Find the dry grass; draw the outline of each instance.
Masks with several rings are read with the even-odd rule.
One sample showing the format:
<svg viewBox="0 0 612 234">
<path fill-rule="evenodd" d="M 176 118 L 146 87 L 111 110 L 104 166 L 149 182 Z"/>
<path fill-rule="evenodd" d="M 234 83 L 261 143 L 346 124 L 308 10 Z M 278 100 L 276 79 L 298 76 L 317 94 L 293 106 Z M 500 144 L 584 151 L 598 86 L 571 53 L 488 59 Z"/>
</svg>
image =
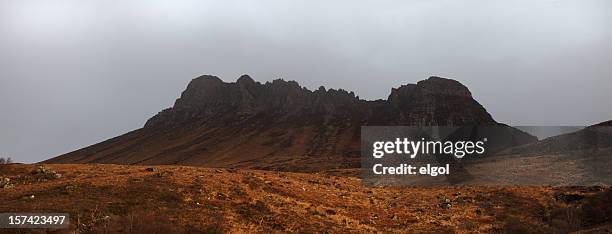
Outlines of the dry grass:
<svg viewBox="0 0 612 234">
<path fill-rule="evenodd" d="M 30 173 L 36 166 L 14 164 L 0 166 L 0 176 L 10 177 L 16 187 L 1 191 L 0 212 L 66 212 L 71 214 L 71 231 L 82 233 L 219 233 L 330 232 L 334 233 L 391 232 L 436 232 L 487 233 L 491 232 L 524 233 L 561 233 L 599 226 L 610 222 L 612 202 L 609 189 L 590 188 L 506 187 L 421 187 L 399 188 L 363 187 L 357 177 L 327 174 L 289 173 L 249 170 L 235 170 L 174 166 L 159 166 L 156 172 L 148 172 L 144 166 L 96 165 L 48 165 L 52 169 L 64 174 L 61 178 L 39 181 Z M 581 199 L 574 201 L 554 200 L 560 194 L 580 194 Z M 23 198 L 35 194 L 34 200 Z"/>
</svg>

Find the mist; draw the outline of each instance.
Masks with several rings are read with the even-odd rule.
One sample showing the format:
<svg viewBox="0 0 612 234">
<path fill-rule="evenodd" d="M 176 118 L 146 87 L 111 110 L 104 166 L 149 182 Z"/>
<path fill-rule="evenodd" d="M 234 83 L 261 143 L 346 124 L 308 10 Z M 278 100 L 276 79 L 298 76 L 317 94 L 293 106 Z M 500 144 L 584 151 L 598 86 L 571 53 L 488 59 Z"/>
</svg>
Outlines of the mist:
<svg viewBox="0 0 612 234">
<path fill-rule="evenodd" d="M 241 74 L 248 74 L 260 83 L 279 78 L 294 80 L 313 90 L 321 85 L 353 91 L 363 99 L 386 99 L 391 88 L 425 79 L 433 75 L 455 79 L 467 86 L 475 97 L 497 121 L 512 125 L 549 126 L 563 125 L 582 126 L 612 119 L 610 108 L 612 76 L 612 2 L 605 0 L 529 0 L 507 1 L 474 0 L 470 1 L 421 0 L 399 1 L 267 1 L 135 0 L 119 1 L 97 0 L 85 1 L 77 0 L 37 1 L 29 0 L 0 0 L 0 156 L 8 156 L 19 162 L 36 162 L 81 148 L 142 127 L 146 120 L 164 108 L 170 107 L 191 79 L 204 74 L 215 75 L 228 82 L 234 82 Z"/>
</svg>

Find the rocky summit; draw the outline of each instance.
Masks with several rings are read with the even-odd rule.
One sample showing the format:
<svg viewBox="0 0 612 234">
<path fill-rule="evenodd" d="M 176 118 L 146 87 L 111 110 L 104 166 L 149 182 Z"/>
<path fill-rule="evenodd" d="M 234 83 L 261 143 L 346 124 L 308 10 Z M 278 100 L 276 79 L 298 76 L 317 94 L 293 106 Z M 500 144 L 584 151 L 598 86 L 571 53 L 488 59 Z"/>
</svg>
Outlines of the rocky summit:
<svg viewBox="0 0 612 234">
<path fill-rule="evenodd" d="M 321 87 L 314 92 L 302 87 L 295 81 L 276 80 L 262 84 L 255 81 L 247 75 L 243 75 L 234 83 L 226 83 L 214 76 L 202 76 L 193 80 L 172 108 L 166 109 L 146 122 L 145 128 L 168 127 L 196 121 L 207 122 L 218 120 L 237 122 L 258 119 L 265 122 L 284 122 L 299 121 L 303 124 L 330 124 L 338 121 L 359 123 L 365 125 L 399 125 L 440 126 L 474 124 L 492 124 L 496 123 L 481 105 L 473 99 L 468 88 L 454 80 L 437 77 L 433 77 L 415 84 L 408 84 L 392 90 L 387 100 L 369 101 L 360 99 L 352 92 Z"/>
<path fill-rule="evenodd" d="M 362 100 L 352 92 L 321 87 L 313 92 L 295 82 L 280 79 L 264 83 L 257 82 L 247 75 L 241 76 L 236 82 L 227 83 L 214 76 L 205 75 L 192 80 L 173 107 L 162 111 L 148 120 L 143 128 L 83 149 L 50 159 L 46 163 L 104 163 L 127 164 L 170 164 L 296 171 L 313 171 L 342 168 L 355 168 L 360 166 L 360 126 L 452 126 L 475 125 L 499 125 L 484 108 L 473 98 L 469 89 L 457 81 L 439 77 L 432 77 L 414 84 L 408 84 L 392 90 L 387 100 Z M 535 137 L 514 131 L 523 142 L 536 141 Z"/>
</svg>

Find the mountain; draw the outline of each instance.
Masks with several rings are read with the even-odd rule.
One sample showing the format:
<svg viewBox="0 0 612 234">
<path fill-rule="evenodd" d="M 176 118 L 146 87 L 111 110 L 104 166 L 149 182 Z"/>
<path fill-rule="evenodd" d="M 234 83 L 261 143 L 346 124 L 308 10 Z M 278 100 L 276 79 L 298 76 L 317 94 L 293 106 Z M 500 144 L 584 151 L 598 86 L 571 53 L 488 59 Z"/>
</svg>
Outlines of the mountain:
<svg viewBox="0 0 612 234">
<path fill-rule="evenodd" d="M 47 163 L 103 163 L 126 164 L 170 164 L 265 169 L 295 171 L 312 171 L 339 168 L 354 168 L 360 166 L 360 126 L 391 126 L 395 125 L 428 126 L 500 125 L 491 116 L 472 96 L 468 88 L 454 80 L 438 77 L 432 77 L 414 84 L 408 84 L 392 90 L 387 100 L 366 101 L 361 99 L 352 92 L 321 87 L 313 92 L 301 86 L 296 82 L 279 79 L 262 84 L 243 74 L 235 83 L 225 83 L 218 77 L 206 75 L 192 80 L 173 107 L 162 111 L 147 121 L 144 127 L 121 136 L 45 161 Z M 536 138 L 513 128 L 509 134 L 523 142 L 534 142 Z"/>
</svg>

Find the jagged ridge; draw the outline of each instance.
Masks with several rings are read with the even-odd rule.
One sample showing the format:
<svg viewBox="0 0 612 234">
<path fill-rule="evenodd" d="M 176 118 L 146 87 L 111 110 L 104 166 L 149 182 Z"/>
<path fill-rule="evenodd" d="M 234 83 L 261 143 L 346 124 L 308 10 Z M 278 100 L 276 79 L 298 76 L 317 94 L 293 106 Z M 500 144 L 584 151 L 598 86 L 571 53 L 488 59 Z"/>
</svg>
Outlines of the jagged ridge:
<svg viewBox="0 0 612 234">
<path fill-rule="evenodd" d="M 496 123 L 481 105 L 473 99 L 469 90 L 457 81 L 433 76 L 416 84 L 408 84 L 392 90 L 387 100 L 369 101 L 359 99 L 354 93 L 342 90 L 320 88 L 314 91 L 301 87 L 294 81 L 275 80 L 264 84 L 256 82 L 247 75 L 243 75 L 234 83 L 226 83 L 214 76 L 202 76 L 191 81 L 187 88 L 176 102 L 173 108 L 166 109 L 146 122 L 145 128 L 151 128 L 176 125 L 196 120 L 206 120 L 228 115 L 240 116 L 242 119 L 247 118 L 266 116 L 267 120 L 284 121 L 299 120 L 327 122 L 337 120 L 357 121 L 366 125 L 375 123 L 385 125 L 415 125 L 424 126 L 439 125 L 492 124 Z"/>
</svg>

